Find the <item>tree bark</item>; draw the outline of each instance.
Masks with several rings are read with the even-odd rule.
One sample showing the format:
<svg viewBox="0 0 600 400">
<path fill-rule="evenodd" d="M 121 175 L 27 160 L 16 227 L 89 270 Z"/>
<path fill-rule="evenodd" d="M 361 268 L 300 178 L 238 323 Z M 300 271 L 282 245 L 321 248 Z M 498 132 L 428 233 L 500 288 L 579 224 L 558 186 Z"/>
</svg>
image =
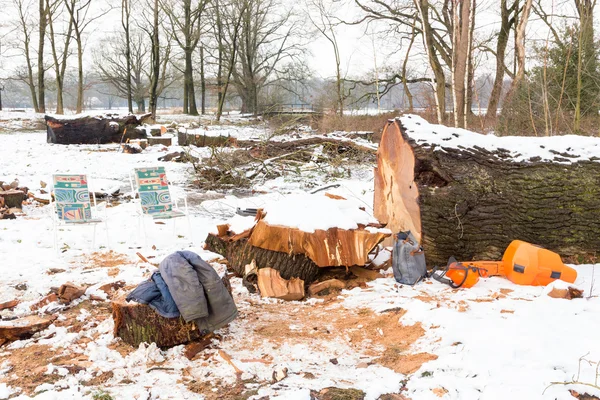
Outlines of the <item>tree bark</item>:
<svg viewBox="0 0 600 400">
<path fill-rule="evenodd" d="M 467 147 L 445 147 L 445 135 L 440 135 L 440 143 L 429 143 L 418 138 L 418 133 L 407 131 L 402 124 L 403 119 L 388 122 L 383 133 L 378 153 L 378 165 L 375 171 L 374 215 L 394 232 L 411 230 L 424 246 L 429 266 L 445 264 L 451 255 L 465 261 L 476 259 L 492 260 L 500 259 L 507 246 L 514 238 L 537 244 L 567 257 L 581 257 L 596 253 L 600 245 L 600 223 L 597 216 L 600 205 L 600 158 L 577 161 L 578 154 L 557 153 L 553 161 L 544 161 L 535 157 L 527 161 L 515 161 L 511 153 L 500 148 L 494 151 L 475 146 Z M 423 129 L 436 130 L 433 125 Z"/>
<path fill-rule="evenodd" d="M 436 111 L 438 123 L 442 124 L 445 120 L 445 82 L 445 77 L 443 68 L 437 56 L 436 49 L 433 37 L 433 28 L 429 19 L 429 5 L 428 0 L 414 0 L 420 15 L 424 44 L 430 65 L 433 71 L 435 79 L 434 88 L 434 93 L 436 101 Z"/>
<path fill-rule="evenodd" d="M 505 69 L 505 58 L 506 50 L 512 25 L 514 24 L 515 18 L 510 19 L 510 13 L 514 6 L 510 10 L 507 6 L 507 0 L 501 0 L 500 6 L 501 10 L 501 24 L 496 46 L 496 68 L 493 86 L 488 103 L 486 115 L 486 119 L 492 119 L 496 117 L 499 103 L 504 81 Z"/>
<path fill-rule="evenodd" d="M 150 115 L 150 114 L 139 116 L 134 115 L 120 116 L 85 116 L 75 119 L 59 119 L 46 115 L 45 119 L 47 127 L 47 143 L 66 144 L 94 144 L 117 143 L 125 142 L 128 139 L 141 139 L 146 138 L 145 130 L 143 133 L 135 128 L 143 123 Z"/>
<path fill-rule="evenodd" d="M 525 0 L 522 12 L 519 16 L 519 19 L 515 29 L 516 65 L 515 76 L 513 80 L 506 96 L 505 103 L 509 103 L 525 75 L 525 33 L 532 6 L 532 0 Z"/>
<path fill-rule="evenodd" d="M 45 0 L 39 0 L 39 27 L 38 35 L 39 33 L 38 52 L 38 97 L 39 95 L 38 104 L 38 112 L 43 113 L 45 112 L 45 82 L 44 51 L 45 39 L 48 14 L 48 10 L 46 7 Z"/>
<path fill-rule="evenodd" d="M 161 316 L 153 309 L 147 305 L 121 300 L 112 302 L 114 325 L 114 336 L 119 337 L 125 342 L 137 348 L 141 342 L 145 342 L 150 344 L 154 342 L 158 347 L 165 348 L 183 344 L 204 337 L 193 322 L 187 323 L 182 317 L 174 318 L 166 318 Z"/>
<path fill-rule="evenodd" d="M 319 273 L 319 267 L 311 260 L 306 256 L 301 254 L 291 255 L 285 253 L 263 249 L 250 245 L 247 238 L 243 238 L 235 241 L 227 240 L 214 234 L 209 234 L 205 241 L 205 248 L 210 251 L 223 255 L 228 261 L 228 268 L 239 277 L 243 277 L 245 272 L 245 266 L 255 260 L 258 269 L 266 267 L 274 269 L 280 272 L 281 277 L 284 279 L 301 278 L 306 284 L 312 283 L 317 277 Z"/>
<path fill-rule="evenodd" d="M 151 54 L 150 90 L 149 110 L 154 121 L 156 118 L 158 95 L 158 82 L 160 78 L 160 54 L 159 31 L 159 0 L 154 0 L 153 18 L 153 22 L 151 38 L 152 47 Z"/>
<path fill-rule="evenodd" d="M 201 91 L 201 114 L 204 115 L 206 114 L 205 102 L 206 98 L 206 85 L 204 67 L 204 47 L 200 45 L 200 69 Z"/>
<path fill-rule="evenodd" d="M 122 24 L 124 31 L 126 44 L 125 53 L 127 69 L 126 84 L 128 109 L 129 113 L 133 113 L 133 104 L 132 87 L 131 72 L 132 68 L 131 64 L 131 55 L 130 32 L 130 5 L 129 0 L 122 0 Z M 139 112 L 139 106 L 138 109 Z"/>
</svg>

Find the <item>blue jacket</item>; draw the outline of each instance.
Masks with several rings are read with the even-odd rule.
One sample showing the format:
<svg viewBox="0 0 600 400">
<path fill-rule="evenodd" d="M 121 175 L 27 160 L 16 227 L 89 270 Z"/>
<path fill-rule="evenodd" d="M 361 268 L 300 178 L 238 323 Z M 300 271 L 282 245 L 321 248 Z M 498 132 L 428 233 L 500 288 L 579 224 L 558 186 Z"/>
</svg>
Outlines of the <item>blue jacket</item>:
<svg viewBox="0 0 600 400">
<path fill-rule="evenodd" d="M 159 271 L 153 273 L 153 274 L 149 280 L 143 282 L 127 296 L 126 300 L 131 301 L 132 300 L 142 304 L 146 304 L 153 308 L 160 315 L 167 318 L 172 318 L 179 317 L 180 313 L 175 302 L 172 297 L 167 286 Z"/>
<path fill-rule="evenodd" d="M 177 316 L 181 315 L 187 322 L 193 321 L 201 331 L 214 331 L 226 325 L 238 316 L 238 312 L 233 299 L 215 270 L 198 255 L 189 251 L 178 251 L 166 257 L 159 266 L 159 273 L 153 274 L 152 279 L 139 285 L 127 298 L 153 307 L 161 316 L 173 315 L 173 302 L 177 311 Z M 168 295 L 164 295 L 160 285 L 160 280 L 166 284 Z M 161 296 L 156 296 L 158 291 Z"/>
</svg>

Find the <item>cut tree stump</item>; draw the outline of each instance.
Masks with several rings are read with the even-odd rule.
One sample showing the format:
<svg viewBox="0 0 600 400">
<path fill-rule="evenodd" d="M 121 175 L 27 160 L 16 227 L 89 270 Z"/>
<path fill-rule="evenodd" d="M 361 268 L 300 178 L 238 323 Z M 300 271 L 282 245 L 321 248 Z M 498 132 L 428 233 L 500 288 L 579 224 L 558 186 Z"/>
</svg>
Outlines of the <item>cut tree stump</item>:
<svg viewBox="0 0 600 400">
<path fill-rule="evenodd" d="M 394 232 L 410 230 L 424 246 L 428 266 L 445 264 L 450 256 L 466 261 L 476 259 L 491 260 L 500 259 L 505 249 L 512 240 L 517 239 L 537 244 L 567 257 L 583 257 L 596 253 L 600 246 L 600 157 L 590 157 L 588 148 L 600 147 L 600 139 L 575 137 L 558 142 L 559 137 L 543 138 L 522 137 L 506 138 L 484 136 L 468 131 L 429 124 L 418 116 L 408 116 L 388 122 L 384 129 L 379 147 L 375 172 L 374 216 Z M 573 150 L 582 139 L 581 151 Z"/>
<path fill-rule="evenodd" d="M 178 133 L 178 144 L 181 146 L 186 146 L 193 145 L 199 147 L 220 147 L 235 144 L 235 139 L 228 136 L 211 136 L 196 134 L 189 134 L 183 130 Z"/>
<path fill-rule="evenodd" d="M 158 347 L 165 348 L 187 343 L 191 341 L 199 339 L 203 337 L 194 322 L 186 323 L 182 317 L 174 318 L 166 318 L 159 315 L 155 310 L 148 306 L 134 302 L 127 302 L 123 299 L 113 301 L 114 336 L 119 337 L 125 342 L 137 348 L 141 342 L 145 342 L 149 344 L 155 342 Z"/>
<path fill-rule="evenodd" d="M 262 268 L 257 271 L 258 281 L 258 285 L 261 297 L 268 297 L 291 301 L 294 300 L 300 300 L 305 297 L 304 285 L 304 281 L 298 278 L 293 278 L 289 280 L 283 279 L 278 271 L 271 268 Z"/>
<path fill-rule="evenodd" d="M 26 196 L 25 192 L 21 190 L 8 190 L 4 191 L 0 191 L 0 196 L 3 200 L 4 207 L 9 208 L 15 208 L 22 209 L 22 203 Z"/>
<path fill-rule="evenodd" d="M 9 321 L 0 321 L 0 345 L 16 340 L 27 339 L 34 335 L 34 334 L 47 328 L 57 317 L 46 317 L 44 318 L 33 315 Z"/>
<path fill-rule="evenodd" d="M 135 115 L 103 114 L 95 116 L 91 115 L 79 115 L 72 117 L 57 117 L 46 115 L 45 119 L 47 127 L 47 142 L 59 144 L 94 144 L 117 143 L 125 143 L 129 139 L 146 139 L 146 130 L 135 129 L 146 120 L 150 118 L 151 114 Z"/>
</svg>

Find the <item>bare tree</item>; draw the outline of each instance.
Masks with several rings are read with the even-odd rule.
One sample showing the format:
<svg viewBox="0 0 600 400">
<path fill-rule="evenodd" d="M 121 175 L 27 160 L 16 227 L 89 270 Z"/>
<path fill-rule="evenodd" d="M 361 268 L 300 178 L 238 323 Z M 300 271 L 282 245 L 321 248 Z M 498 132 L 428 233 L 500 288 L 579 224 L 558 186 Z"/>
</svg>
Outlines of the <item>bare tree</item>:
<svg viewBox="0 0 600 400">
<path fill-rule="evenodd" d="M 35 112 L 39 112 L 38 98 L 37 97 L 36 83 L 34 79 L 31 49 L 31 37 L 34 29 L 34 25 L 29 7 L 29 3 L 25 0 L 14 0 L 14 3 L 17 9 L 19 15 L 18 26 L 18 31 L 23 35 L 20 35 L 20 43 L 19 47 L 25 59 L 26 64 L 25 69 L 21 68 L 16 71 L 16 78 L 26 83 L 30 91 L 32 102 Z"/>
<path fill-rule="evenodd" d="M 580 130 L 581 112 L 581 104 L 583 84 L 583 75 L 596 68 L 597 62 L 597 57 L 594 40 L 594 11 L 596 4 L 596 0 L 574 0 L 580 20 L 578 53 L 577 57 L 577 92 L 574 121 L 574 129 L 576 132 Z"/>
<path fill-rule="evenodd" d="M 137 112 L 142 113 L 146 111 L 146 105 L 145 100 L 148 96 L 150 87 L 149 72 L 150 59 L 149 52 L 150 47 L 145 40 L 145 36 L 138 32 L 132 33 L 128 42 L 124 35 L 116 35 L 107 43 L 99 47 L 94 55 L 94 62 L 101 80 L 111 85 L 119 96 L 133 99 L 137 106 Z"/>
<path fill-rule="evenodd" d="M 156 119 L 157 106 L 159 93 L 158 89 L 159 87 L 161 61 L 160 54 L 159 20 L 159 0 L 154 0 L 152 11 L 152 23 L 148 33 L 150 34 L 151 48 L 150 76 L 149 103 L 149 108 L 153 119 Z"/>
<path fill-rule="evenodd" d="M 505 73 L 509 72 L 505 60 L 510 32 L 516 21 L 516 14 L 518 10 L 518 0 L 514 0 L 509 8 L 507 0 L 500 0 L 500 28 L 496 42 L 496 48 L 493 53 L 496 61 L 496 68 L 492 90 L 487 107 L 486 118 L 491 119 L 496 117 L 498 107 L 503 87 Z"/>
<path fill-rule="evenodd" d="M 58 39 L 59 33 L 55 31 L 55 25 L 54 21 L 60 17 L 61 13 L 61 0 L 46 0 L 46 6 L 48 10 L 48 22 L 50 42 L 54 65 L 56 80 L 57 103 L 56 108 L 56 114 L 64 114 L 64 104 L 63 95 L 64 81 L 69 54 L 69 47 L 72 35 L 73 27 L 73 23 L 70 17 L 66 31 L 60 34 L 64 38 L 62 44 L 62 49 L 58 47 Z"/>
<path fill-rule="evenodd" d="M 224 104 L 231 78 L 234 71 L 239 48 L 238 44 L 242 23 L 245 13 L 246 3 L 238 4 L 234 3 L 227 7 L 220 6 L 216 11 L 220 16 L 220 21 L 228 20 L 232 23 L 227 24 L 228 39 L 224 34 L 220 37 L 223 47 L 223 53 L 219 50 L 220 57 L 224 52 L 224 45 L 228 43 L 229 55 L 227 62 L 228 67 L 226 73 L 225 80 L 219 88 L 219 92 L 220 96 L 218 102 L 216 116 L 216 120 L 219 121 L 222 115 Z M 219 66 L 221 70 L 223 60 L 220 60 Z M 228 9 L 229 13 L 222 13 Z"/>
<path fill-rule="evenodd" d="M 474 5 L 470 2 L 473 0 L 454 0 L 452 4 L 453 29 L 452 34 L 452 88 L 454 108 L 454 123 L 456 127 L 467 128 L 467 95 L 469 67 L 471 54 L 470 51 L 472 42 L 471 29 Z"/>
<path fill-rule="evenodd" d="M 133 105 L 132 82 L 132 64 L 130 28 L 131 0 L 122 0 L 121 7 L 121 22 L 125 36 L 125 58 L 127 71 L 125 75 L 125 86 L 128 108 L 129 113 L 133 113 Z M 138 110 L 140 109 L 139 102 L 138 104 Z"/>
<path fill-rule="evenodd" d="M 84 93 L 84 72 L 83 63 L 84 41 L 83 34 L 90 24 L 108 13 L 111 8 L 99 12 L 95 15 L 89 15 L 92 0 L 64 0 L 64 3 L 69 14 L 73 26 L 74 38 L 77 45 L 78 67 L 78 81 L 76 113 L 81 113 L 83 109 Z"/>
<path fill-rule="evenodd" d="M 337 94 L 336 111 L 342 118 L 344 111 L 344 84 L 341 69 L 341 60 L 335 27 L 341 22 L 334 17 L 335 11 L 330 7 L 326 6 L 324 0 L 310 0 L 307 15 L 312 24 L 325 39 L 331 44 L 335 62 L 336 70 L 336 90 Z M 316 11 L 316 16 L 311 15 L 311 11 Z"/>
<path fill-rule="evenodd" d="M 185 66 L 184 75 L 183 112 L 192 115 L 198 115 L 197 107 L 195 97 L 195 91 L 193 75 L 193 55 L 199 43 L 201 32 L 201 18 L 206 6 L 207 0 L 194 1 L 190 0 L 175 1 L 171 0 L 165 0 L 160 3 L 168 17 L 171 27 L 175 32 L 173 36 L 175 40 L 184 53 Z"/>
<path fill-rule="evenodd" d="M 509 101 L 516 91 L 520 83 L 523 79 L 525 75 L 525 32 L 531 11 L 532 5 L 532 0 L 526 0 L 516 26 L 515 40 L 516 62 L 517 67 L 515 75 L 508 92 L 505 101 Z"/>
<path fill-rule="evenodd" d="M 301 51 L 299 44 L 294 40 L 299 28 L 299 22 L 293 21 L 291 11 L 286 11 L 274 0 L 238 0 L 237 10 L 240 10 L 241 24 L 239 32 L 238 56 L 236 66 L 233 70 L 233 81 L 242 101 L 242 112 L 257 114 L 259 110 L 258 100 L 260 91 L 276 68 L 286 61 L 293 60 Z"/>
<path fill-rule="evenodd" d="M 45 112 L 45 81 L 44 77 L 45 73 L 44 58 L 44 52 L 46 29 L 47 27 L 49 10 L 45 0 L 39 0 L 39 5 L 38 44 L 38 63 L 37 67 L 38 71 L 38 104 L 39 112 Z"/>
</svg>

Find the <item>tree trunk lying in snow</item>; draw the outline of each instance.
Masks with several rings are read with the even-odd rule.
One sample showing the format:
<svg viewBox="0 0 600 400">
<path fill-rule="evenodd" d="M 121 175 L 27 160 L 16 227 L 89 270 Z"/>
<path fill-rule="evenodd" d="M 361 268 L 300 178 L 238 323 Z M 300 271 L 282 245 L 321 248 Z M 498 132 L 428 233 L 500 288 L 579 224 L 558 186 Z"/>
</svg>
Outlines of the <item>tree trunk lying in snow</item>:
<svg viewBox="0 0 600 400">
<path fill-rule="evenodd" d="M 228 236 L 220 236 L 216 234 L 209 233 L 205 241 L 205 248 L 210 251 L 223 255 L 228 261 L 228 267 L 236 275 L 242 277 L 245 272 L 245 266 L 249 264 L 254 260 L 259 268 L 268 267 L 279 271 L 282 278 L 286 279 L 299 278 L 303 280 L 307 283 L 313 282 L 317 277 L 319 272 L 319 267 L 311 260 L 306 256 L 301 254 L 291 255 L 285 253 L 263 249 L 250 245 L 247 238 L 242 238 L 233 240 Z"/>
<path fill-rule="evenodd" d="M 146 138 L 146 132 L 135 128 L 142 124 L 152 114 L 136 115 L 129 115 L 107 114 L 105 115 L 93 116 L 83 115 L 72 117 L 64 117 L 60 118 L 47 115 L 45 117 L 47 128 L 47 142 L 59 144 L 95 144 L 116 143 L 125 142 L 129 139 L 141 139 Z"/>
<path fill-rule="evenodd" d="M 258 268 L 271 268 L 279 272 L 283 279 L 301 278 L 307 285 L 315 280 L 319 272 L 319 267 L 364 265 L 369 261 L 368 255 L 389 233 L 359 225 L 357 229 L 330 228 L 326 230 L 316 229 L 312 232 L 306 232 L 294 227 L 278 225 L 270 225 L 264 218 L 266 214 L 261 210 L 254 225 L 249 229 L 239 234 L 231 233 L 228 225 L 219 225 L 217 234 L 210 233 L 205 241 L 205 249 L 221 254 L 227 259 L 232 270 L 238 276 L 244 276 L 245 267 L 254 260 Z"/>
<path fill-rule="evenodd" d="M 600 156 L 600 139 L 574 136 L 545 138 L 497 137 L 429 124 L 420 117 L 407 116 L 387 123 L 382 135 L 375 174 L 374 215 L 395 233 L 400 231 L 411 230 L 424 246 L 427 261 L 430 266 L 446 263 L 451 255 L 463 260 L 484 259 L 500 259 L 507 245 L 514 239 L 528 241 L 557 252 L 563 256 L 578 257 L 595 253 L 600 247 L 600 158 L 591 155 L 595 146 Z"/>
</svg>

